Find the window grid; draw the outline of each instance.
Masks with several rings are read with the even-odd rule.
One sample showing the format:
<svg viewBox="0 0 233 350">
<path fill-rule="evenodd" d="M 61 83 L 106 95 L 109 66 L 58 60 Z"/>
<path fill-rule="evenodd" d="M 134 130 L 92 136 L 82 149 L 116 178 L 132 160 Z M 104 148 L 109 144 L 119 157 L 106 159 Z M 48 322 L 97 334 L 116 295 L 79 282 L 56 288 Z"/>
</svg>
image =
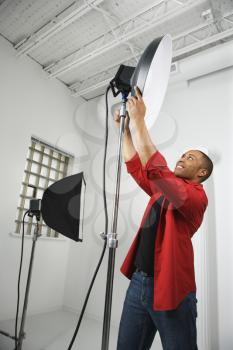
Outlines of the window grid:
<svg viewBox="0 0 233 350">
<path fill-rule="evenodd" d="M 24 172 L 24 178 L 22 184 L 19 200 L 19 204 L 17 207 L 17 217 L 15 221 L 16 225 L 16 233 L 22 233 L 22 227 L 23 215 L 29 208 L 30 199 L 37 198 L 41 199 L 44 191 L 53 183 L 63 178 L 67 175 L 69 161 L 72 156 L 66 155 L 57 149 L 41 142 L 33 138 L 31 141 L 31 145 L 26 160 L 26 166 Z M 39 233 L 43 235 L 43 236 L 57 238 L 59 237 L 59 233 L 47 226 L 41 218 L 39 224 Z M 32 219 L 33 218 L 27 216 L 25 219 L 25 234 L 29 236 L 32 235 L 36 224 Z"/>
</svg>

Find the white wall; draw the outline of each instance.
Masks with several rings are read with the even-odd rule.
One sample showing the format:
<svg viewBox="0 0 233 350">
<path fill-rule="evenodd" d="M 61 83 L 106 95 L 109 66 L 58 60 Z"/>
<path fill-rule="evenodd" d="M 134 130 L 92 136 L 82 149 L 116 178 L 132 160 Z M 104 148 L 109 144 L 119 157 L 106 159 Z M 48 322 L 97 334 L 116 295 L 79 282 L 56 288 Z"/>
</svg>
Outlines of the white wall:
<svg viewBox="0 0 233 350">
<path fill-rule="evenodd" d="M 151 131 L 151 135 L 155 143 L 166 158 L 172 170 L 176 161 L 183 150 L 199 146 L 207 147 L 215 163 L 213 177 L 204 184 L 209 200 L 209 205 L 202 228 L 198 231 L 193 239 L 196 271 L 198 307 L 198 343 L 202 350 L 232 349 L 233 343 L 231 326 L 233 322 L 232 315 L 229 311 L 232 307 L 233 282 L 231 278 L 233 262 L 232 252 L 233 240 L 231 233 L 230 208 L 232 208 L 232 186 L 230 182 L 232 173 L 232 143 L 231 138 L 233 101 L 232 103 L 233 69 L 229 69 L 193 80 L 189 84 L 180 82 L 169 87 L 163 108 L 159 118 Z M 104 114 L 101 126 L 100 99 L 90 102 L 89 108 L 77 109 L 76 116 L 77 131 L 82 137 L 90 156 L 80 161 L 79 166 L 85 168 L 88 176 L 88 191 L 87 200 L 90 217 L 86 220 L 85 231 L 85 242 L 81 245 L 71 244 L 67 274 L 65 297 L 65 304 L 67 308 L 80 310 L 86 292 L 92 275 L 100 255 L 102 243 L 97 237 L 98 233 L 104 230 L 103 207 L 101 195 L 103 150 Z M 119 235 L 119 248 L 117 248 L 112 317 L 112 322 L 118 324 L 122 308 L 123 301 L 128 281 L 120 274 L 119 269 L 139 224 L 148 198 L 143 192 L 139 190 L 126 173 L 124 165 L 122 175 L 120 209 L 118 229 Z M 97 280 L 86 312 L 99 320 L 103 317 L 107 260 L 107 254 Z M 111 207 L 115 171 L 114 162 L 116 157 L 117 143 L 117 135 L 111 122 L 110 124 L 109 151 L 107 178 L 109 194 L 108 199 Z M 86 109 L 85 120 L 81 120 L 83 111 Z M 191 64 L 195 64 L 195 59 L 189 59 Z M 111 208 L 109 213 L 110 221 L 112 213 Z M 95 204 L 95 196 L 98 204 Z"/>
<path fill-rule="evenodd" d="M 208 299 L 206 299 L 209 328 L 210 349 L 231 349 L 233 345 L 233 339 L 230 325 L 233 322 L 232 315 L 227 312 L 232 306 L 231 296 L 233 289 L 233 280 L 228 278 L 231 274 L 231 267 L 233 262 L 231 253 L 233 244 L 233 240 L 231 235 L 232 227 L 230 216 L 232 185 L 230 181 L 232 174 L 231 154 L 232 146 L 231 129 L 232 131 L 232 112 L 233 106 L 231 97 L 233 85 L 233 70 L 228 69 L 220 73 L 216 73 L 207 77 L 191 82 L 187 88 L 171 92 L 168 94 L 165 106 L 175 118 L 178 122 L 179 130 L 176 144 L 180 149 L 189 145 L 198 144 L 206 146 L 210 151 L 210 157 L 214 158 L 215 162 L 215 168 L 212 178 L 205 184 L 209 199 L 209 204 L 206 228 L 206 239 L 207 243 L 206 252 L 206 257 L 208 285 Z M 168 155 L 172 155 L 173 149 L 170 147 Z M 219 345 L 216 343 L 219 335 Z M 200 271 L 204 266 L 200 266 Z"/>
<path fill-rule="evenodd" d="M 56 80 L 49 80 L 39 66 L 27 58 L 16 58 L 14 51 L 8 43 L 0 38 L 0 51 L 1 135 L 0 144 L 2 152 L 1 191 L 0 276 L 0 319 L 14 317 L 16 301 L 16 284 L 20 252 L 20 240 L 9 235 L 14 229 L 14 221 L 27 150 L 31 134 L 36 135 L 48 141 L 76 154 L 74 171 L 84 170 L 87 178 L 87 187 L 85 217 L 85 234 L 83 243 L 45 241 L 41 238 L 37 244 L 29 308 L 29 313 L 36 313 L 58 308 L 63 304 L 67 309 L 80 310 L 95 267 L 100 256 L 103 243 L 97 236 L 104 228 L 103 202 L 101 197 L 102 189 L 102 172 L 104 121 L 103 99 L 96 99 L 86 104 L 81 105 L 81 101 L 72 99 L 67 89 Z M 161 115 L 151 130 L 152 138 L 172 169 L 180 153 L 185 149 L 200 145 L 206 146 L 214 154 L 215 166 L 213 177 L 205 185 L 209 199 L 209 206 L 203 225 L 194 238 L 195 258 L 197 277 L 199 322 L 199 344 L 203 350 L 232 349 L 233 343 L 231 328 L 233 315 L 229 311 L 232 307 L 233 282 L 231 278 L 232 254 L 233 239 L 231 233 L 232 186 L 230 180 L 233 172 L 231 158 L 232 143 L 231 138 L 233 103 L 231 98 L 233 83 L 233 71 L 229 69 L 221 72 L 191 81 L 189 85 L 181 83 L 169 87 Z M 139 224 L 148 198 L 135 184 L 127 174 L 123 165 L 119 218 L 118 222 L 119 246 L 117 250 L 113 301 L 112 322 L 118 324 L 128 281 L 120 274 L 119 269 Z M 106 255 L 87 308 L 87 313 L 98 319 L 103 317 L 107 263 Z M 117 132 L 110 121 L 109 150 L 107 169 L 107 180 L 110 226 L 111 222 L 117 140 Z M 25 268 L 27 268 L 31 244 L 31 240 L 25 240 Z M 206 275 L 202 265 L 203 260 L 207 268 Z M 207 336 L 203 334 L 204 327 L 208 332 Z M 26 270 L 22 278 L 25 283 Z M 190 59 L 190 64 L 195 64 L 194 60 Z"/>
<path fill-rule="evenodd" d="M 1 151 L 0 198 L 0 214 L 1 218 L 0 245 L 0 319 L 14 318 L 16 307 L 16 293 L 21 240 L 9 235 L 14 232 L 16 212 L 26 159 L 27 150 L 30 143 L 30 135 L 35 135 L 52 144 L 63 146 L 59 140 L 64 133 L 72 132 L 73 128 L 72 120 L 77 100 L 70 97 L 69 91 L 57 79 L 49 80 L 39 65 L 28 58 L 17 58 L 15 52 L 9 43 L 0 37 L 0 93 L 1 99 L 0 108 L 1 128 L 0 147 Z M 56 309 L 62 306 L 63 302 L 64 285 L 68 251 L 68 241 L 55 242 L 40 238 L 37 243 L 35 257 L 29 303 L 28 314 Z M 25 280 L 29 261 L 29 254 L 31 250 L 31 239 L 25 239 L 25 256 L 21 295 L 23 300 Z"/>
</svg>

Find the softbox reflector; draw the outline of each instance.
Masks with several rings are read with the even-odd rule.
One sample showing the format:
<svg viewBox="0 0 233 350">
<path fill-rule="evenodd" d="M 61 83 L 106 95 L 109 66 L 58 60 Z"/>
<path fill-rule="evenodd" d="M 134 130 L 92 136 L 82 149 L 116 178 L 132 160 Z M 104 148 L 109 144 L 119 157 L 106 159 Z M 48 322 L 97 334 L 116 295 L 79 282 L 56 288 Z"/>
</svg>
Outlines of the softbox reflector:
<svg viewBox="0 0 233 350">
<path fill-rule="evenodd" d="M 83 181 L 85 183 L 83 172 L 67 177 L 56 182 L 46 189 L 43 195 L 41 205 L 41 211 L 44 222 L 51 228 L 65 236 L 73 240 L 78 241 L 82 241 L 79 234 L 80 224 L 82 221 L 80 217 L 82 215 L 84 190 Z"/>
<path fill-rule="evenodd" d="M 166 92 L 170 73 L 172 58 L 172 39 L 170 35 L 166 34 L 164 36 L 154 39 L 145 49 L 136 67 L 131 79 L 132 93 L 133 97 L 135 95 L 134 86 L 138 86 L 143 96 L 146 107 L 145 121 L 148 128 L 152 126 L 158 117 Z"/>
</svg>

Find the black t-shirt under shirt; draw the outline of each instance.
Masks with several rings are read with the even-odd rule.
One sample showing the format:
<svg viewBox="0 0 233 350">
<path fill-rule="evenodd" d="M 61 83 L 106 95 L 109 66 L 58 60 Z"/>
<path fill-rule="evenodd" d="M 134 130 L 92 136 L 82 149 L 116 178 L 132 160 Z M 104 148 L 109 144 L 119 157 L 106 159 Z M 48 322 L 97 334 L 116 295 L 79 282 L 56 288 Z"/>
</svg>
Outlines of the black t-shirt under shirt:
<svg viewBox="0 0 233 350">
<path fill-rule="evenodd" d="M 139 242 L 135 259 L 135 266 L 141 270 L 145 272 L 150 276 L 154 276 L 154 253 L 157 225 L 159 221 L 159 218 L 161 206 L 164 196 L 161 196 L 152 206 L 147 216 L 144 224 L 141 230 L 139 237 Z"/>
</svg>

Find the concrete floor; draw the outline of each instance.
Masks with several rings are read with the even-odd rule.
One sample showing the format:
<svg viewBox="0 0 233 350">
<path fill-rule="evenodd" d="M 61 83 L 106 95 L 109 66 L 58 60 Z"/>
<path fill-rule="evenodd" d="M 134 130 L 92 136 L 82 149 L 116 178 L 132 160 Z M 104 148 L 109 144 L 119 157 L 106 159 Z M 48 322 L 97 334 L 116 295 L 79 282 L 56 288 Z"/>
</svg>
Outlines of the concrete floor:
<svg viewBox="0 0 233 350">
<path fill-rule="evenodd" d="M 23 342 L 22 350 L 65 350 L 67 349 L 72 337 L 79 317 L 74 313 L 60 310 L 62 311 L 51 312 L 38 315 L 28 316 L 25 329 L 26 333 L 26 338 Z M 74 345 L 73 345 L 72 350 L 101 350 L 102 330 L 102 322 L 97 321 L 86 317 L 84 317 Z M 14 341 L 0 334 L 0 350 L 14 350 Z M 109 350 L 116 350 L 117 337 L 118 333 L 118 327 L 112 326 L 111 325 L 109 346 Z M 12 335 L 14 334 L 14 320 L 9 320 L 0 322 L 0 329 Z M 161 350 L 162 348 L 158 333 L 156 336 L 151 350 Z"/>
</svg>

